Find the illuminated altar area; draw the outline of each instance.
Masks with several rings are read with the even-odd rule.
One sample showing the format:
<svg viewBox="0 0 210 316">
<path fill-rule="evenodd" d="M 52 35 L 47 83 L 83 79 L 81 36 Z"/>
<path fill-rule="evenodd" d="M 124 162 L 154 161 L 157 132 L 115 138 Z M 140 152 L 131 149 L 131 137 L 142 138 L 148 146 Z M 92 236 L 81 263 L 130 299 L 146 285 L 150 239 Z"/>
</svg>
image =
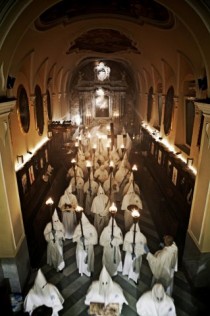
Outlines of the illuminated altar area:
<svg viewBox="0 0 210 316">
<path fill-rule="evenodd" d="M 72 119 L 77 118 L 77 125 L 81 124 L 89 128 L 98 125 L 106 125 L 110 122 L 114 123 L 116 131 L 119 132 L 124 127 L 131 134 L 135 133 L 134 126 L 139 126 L 139 118 L 135 111 L 137 99 L 136 96 L 136 89 L 133 76 L 129 73 L 129 69 L 126 64 L 120 62 L 108 61 L 100 61 L 90 60 L 87 62 L 82 64 L 72 78 L 70 85 L 70 116 Z"/>
</svg>

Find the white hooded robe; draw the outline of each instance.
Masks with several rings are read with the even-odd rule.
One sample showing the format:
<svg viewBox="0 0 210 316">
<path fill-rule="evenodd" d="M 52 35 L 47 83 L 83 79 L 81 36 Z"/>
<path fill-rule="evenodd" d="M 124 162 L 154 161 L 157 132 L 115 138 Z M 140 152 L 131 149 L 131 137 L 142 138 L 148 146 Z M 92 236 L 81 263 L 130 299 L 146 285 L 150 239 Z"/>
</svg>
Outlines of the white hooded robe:
<svg viewBox="0 0 210 316">
<path fill-rule="evenodd" d="M 61 271 L 65 268 L 65 264 L 63 256 L 63 242 L 65 239 L 65 230 L 63 225 L 60 221 L 57 212 L 57 210 L 55 209 L 52 217 L 52 221 L 47 224 L 44 230 L 44 237 L 48 244 L 47 247 L 47 264 L 54 267 L 57 271 Z"/>
<path fill-rule="evenodd" d="M 93 200 L 91 208 L 91 211 L 94 215 L 94 225 L 96 228 L 99 236 L 106 225 L 108 224 L 109 220 L 109 213 L 110 201 L 107 195 L 104 194 L 104 191 L 101 185 L 100 184 L 98 190 L 97 195 Z"/>
<path fill-rule="evenodd" d="M 128 275 L 128 279 L 132 279 L 133 280 L 137 283 L 137 282 L 140 277 L 140 272 L 142 261 L 142 255 L 145 253 L 144 246 L 147 242 L 146 238 L 140 231 L 139 225 L 140 224 L 136 223 L 136 228 L 134 223 L 126 234 L 124 238 L 123 249 L 126 252 L 124 261 L 123 270 L 123 275 Z M 133 245 L 134 237 L 134 228 L 135 230 L 135 245 Z"/>
<path fill-rule="evenodd" d="M 31 288 L 24 301 L 24 312 L 28 312 L 30 316 L 34 310 L 38 307 L 44 305 L 53 309 L 53 313 L 52 316 L 59 316 L 58 312 L 63 309 L 64 298 L 62 296 L 58 290 L 53 284 L 47 283 L 46 279 L 41 270 L 42 269 L 39 269 L 36 276 L 33 287 Z"/>
<path fill-rule="evenodd" d="M 136 304 L 136 307 L 138 315 L 143 316 L 176 316 L 176 312 L 174 304 L 172 298 L 165 294 L 164 287 L 160 284 L 155 284 L 152 289 L 152 290 L 145 293 L 140 297 Z"/>
<path fill-rule="evenodd" d="M 119 304 L 119 311 L 121 312 L 123 304 L 128 304 L 128 303 L 124 295 L 121 287 L 115 282 L 113 282 L 113 281 L 104 265 L 103 267 L 99 277 L 99 281 L 93 281 L 91 285 L 88 290 L 86 297 L 85 302 L 86 305 L 90 305 L 92 302 L 97 303 L 102 303 L 106 306 L 113 303 Z"/>
<path fill-rule="evenodd" d="M 96 245 L 98 241 L 98 237 L 97 232 L 94 226 L 91 224 L 83 212 L 82 214 L 81 221 L 77 226 L 74 232 L 73 238 L 73 242 L 77 242 L 76 253 L 76 260 L 78 269 L 81 276 L 84 274 L 89 277 L 94 270 L 94 245 Z M 82 232 L 83 230 L 84 238 L 84 244 L 82 238 Z M 82 222 L 82 230 L 81 228 L 81 224 Z"/>
<path fill-rule="evenodd" d="M 115 219 L 110 218 L 108 226 L 105 227 L 102 232 L 100 237 L 100 241 L 99 242 L 102 247 L 103 245 L 103 253 L 102 262 L 105 266 L 110 275 L 113 276 L 117 274 L 117 272 L 122 272 L 122 260 L 121 256 L 120 245 L 123 244 L 123 236 L 121 230 L 118 226 L 115 220 Z M 112 230 L 112 219 L 113 221 L 113 231 Z M 113 237 L 112 238 L 112 233 L 113 233 Z"/>
</svg>

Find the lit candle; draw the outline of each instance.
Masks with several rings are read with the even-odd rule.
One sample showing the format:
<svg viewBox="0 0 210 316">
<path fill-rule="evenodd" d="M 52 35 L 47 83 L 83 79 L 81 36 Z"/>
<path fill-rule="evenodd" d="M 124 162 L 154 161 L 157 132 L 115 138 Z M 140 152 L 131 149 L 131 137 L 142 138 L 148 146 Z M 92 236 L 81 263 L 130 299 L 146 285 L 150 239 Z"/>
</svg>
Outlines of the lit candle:
<svg viewBox="0 0 210 316">
<path fill-rule="evenodd" d="M 46 201 L 46 205 L 50 205 L 54 204 L 54 202 L 52 198 L 50 196 Z"/>
<path fill-rule="evenodd" d="M 134 164 L 132 168 L 132 171 L 137 171 L 138 170 L 136 164 Z"/>
</svg>

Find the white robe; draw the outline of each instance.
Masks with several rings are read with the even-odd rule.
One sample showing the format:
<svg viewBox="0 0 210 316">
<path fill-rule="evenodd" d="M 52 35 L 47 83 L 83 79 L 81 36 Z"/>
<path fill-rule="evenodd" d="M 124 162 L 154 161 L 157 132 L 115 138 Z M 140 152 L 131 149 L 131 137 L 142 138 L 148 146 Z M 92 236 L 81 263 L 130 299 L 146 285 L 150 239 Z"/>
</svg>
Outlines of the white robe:
<svg viewBox="0 0 210 316">
<path fill-rule="evenodd" d="M 87 215 L 91 215 L 91 208 L 93 200 L 96 195 L 98 190 L 98 186 L 99 186 L 97 182 L 91 179 L 89 184 L 89 179 L 86 183 L 85 181 L 84 188 L 85 202 L 85 206 L 84 210 Z"/>
<path fill-rule="evenodd" d="M 86 297 L 85 302 L 86 305 L 90 305 L 92 303 L 101 303 L 105 305 L 105 307 L 110 304 L 114 303 L 119 304 L 120 313 L 121 312 L 123 304 L 128 304 L 128 303 L 125 297 L 121 288 L 117 283 L 113 282 L 105 267 L 103 267 L 99 277 L 99 281 L 93 281 L 91 285 L 88 290 Z"/>
<path fill-rule="evenodd" d="M 154 255 L 150 253 L 147 254 L 147 259 L 155 280 L 161 283 L 162 283 L 166 290 L 167 294 L 171 295 L 173 290 L 173 284 L 174 272 L 176 272 L 178 268 L 178 251 L 177 247 L 175 243 L 174 243 L 170 246 L 166 246 L 161 250 L 157 251 Z"/>
<path fill-rule="evenodd" d="M 103 250 L 103 254 L 102 261 L 110 275 L 113 276 L 117 274 L 117 272 L 122 272 L 122 260 L 121 256 L 120 245 L 123 244 L 123 238 L 121 230 L 116 223 L 115 219 L 114 221 L 113 232 L 113 237 L 111 237 L 112 235 L 112 218 L 110 218 L 109 224 L 103 230 L 100 237 L 100 242 L 99 240 L 100 245 L 104 247 Z"/>
<path fill-rule="evenodd" d="M 133 216 L 132 218 L 131 212 L 127 207 L 132 204 L 137 206 L 140 209 L 142 209 L 142 202 L 140 198 L 137 194 L 133 192 L 128 192 L 124 197 L 122 201 L 122 205 L 121 208 L 124 212 L 124 218 L 125 230 L 128 231 L 132 225 L 133 221 Z"/>
<path fill-rule="evenodd" d="M 126 252 L 125 257 L 122 274 L 124 275 L 128 275 L 128 279 L 133 279 L 136 283 L 140 277 L 140 272 L 142 260 L 142 255 L 145 253 L 144 246 L 147 242 L 146 238 L 140 231 L 139 225 L 137 223 L 136 226 L 135 240 L 135 244 L 133 247 L 134 235 L 134 224 L 133 224 L 130 230 L 126 234 L 124 238 L 123 249 Z M 133 254 L 134 251 L 134 256 Z"/>
<path fill-rule="evenodd" d="M 62 212 L 62 222 L 64 226 L 65 232 L 65 239 L 71 239 L 73 235 L 77 222 L 76 218 L 75 209 L 78 204 L 77 199 L 75 195 L 71 193 L 66 190 L 64 194 L 65 195 L 62 195 L 59 201 L 58 206 Z"/>
<path fill-rule="evenodd" d="M 110 201 L 108 197 L 104 194 L 97 194 L 93 200 L 91 208 L 91 211 L 94 215 L 94 225 L 96 228 L 99 236 L 106 225 L 108 224 L 110 215 L 109 213 Z"/>
<path fill-rule="evenodd" d="M 176 316 L 176 312 L 174 304 L 172 298 L 167 295 L 164 295 L 164 297 L 162 301 L 158 302 L 155 298 L 153 294 L 153 288 L 152 290 L 145 293 L 140 297 L 136 304 L 137 314 L 141 316 Z"/>
<path fill-rule="evenodd" d="M 75 181 L 75 177 L 72 177 L 70 181 L 69 185 L 71 185 L 72 189 L 73 192 L 77 192 L 76 193 L 77 200 L 79 205 L 83 207 L 84 197 L 84 181 L 82 177 L 76 177 L 76 184 Z"/>
<path fill-rule="evenodd" d="M 100 183 L 104 183 L 108 178 L 109 174 L 108 176 L 108 172 L 105 168 L 105 165 L 103 168 L 99 167 L 94 173 L 94 178 L 98 180 Z"/>
<path fill-rule="evenodd" d="M 53 313 L 52 316 L 59 316 L 58 312 L 63 309 L 63 305 L 64 300 L 62 296 L 56 287 L 52 284 L 46 282 L 46 281 L 42 284 L 38 285 L 35 279 L 35 282 L 33 286 L 25 298 L 24 303 L 24 312 L 28 312 L 30 316 L 34 310 L 38 307 L 44 305 L 53 309 Z"/>
<path fill-rule="evenodd" d="M 97 232 L 95 228 L 89 221 L 83 212 L 81 222 L 82 220 L 82 226 L 84 237 L 84 244 L 81 239 L 82 235 L 81 224 L 79 223 L 76 228 L 74 232 L 73 238 L 73 242 L 77 242 L 76 253 L 76 257 L 77 267 L 81 276 L 84 274 L 89 277 L 94 270 L 94 245 L 96 245 L 98 241 L 98 237 Z"/>
<path fill-rule="evenodd" d="M 57 271 L 60 271 L 64 269 L 65 265 L 64 259 L 63 256 L 63 242 L 65 239 L 65 230 L 63 224 L 60 222 L 56 223 L 58 224 L 53 223 L 53 225 L 55 232 L 55 238 L 53 235 L 52 228 L 52 224 L 50 221 L 46 226 L 44 232 L 44 237 L 48 244 L 47 247 L 47 264 L 54 267 Z"/>
</svg>

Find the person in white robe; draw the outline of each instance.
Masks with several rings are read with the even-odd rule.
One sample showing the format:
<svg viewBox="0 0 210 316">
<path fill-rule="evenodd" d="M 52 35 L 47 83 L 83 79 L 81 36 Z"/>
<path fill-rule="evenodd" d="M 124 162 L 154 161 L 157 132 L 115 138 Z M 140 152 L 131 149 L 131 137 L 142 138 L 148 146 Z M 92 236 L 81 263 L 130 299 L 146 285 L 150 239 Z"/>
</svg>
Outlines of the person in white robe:
<svg viewBox="0 0 210 316">
<path fill-rule="evenodd" d="M 130 169 L 129 169 L 122 164 L 120 163 L 119 167 L 115 174 L 115 180 L 118 184 L 119 188 L 119 191 L 117 195 L 117 199 L 120 203 L 122 201 L 123 197 L 123 191 L 126 184 L 129 180 L 130 174 Z"/>
<path fill-rule="evenodd" d="M 120 314 L 122 310 L 123 304 L 128 304 L 128 303 L 123 293 L 123 291 L 121 287 L 115 282 L 113 282 L 111 277 L 108 272 L 105 266 L 103 266 L 98 281 L 93 281 L 91 285 L 88 290 L 85 300 L 85 305 L 89 305 L 92 303 L 99 303 L 104 304 L 106 308 L 107 307 L 111 304 L 119 304 L 119 314 Z"/>
<path fill-rule="evenodd" d="M 163 249 L 157 251 L 154 255 L 151 253 L 146 248 L 147 254 L 146 259 L 147 259 L 151 270 L 153 275 L 153 283 L 156 282 L 162 283 L 165 289 L 167 294 L 171 296 L 173 290 L 174 274 L 178 269 L 178 249 L 174 241 L 172 236 L 168 235 L 167 235 L 163 237 L 164 242 L 164 246 Z"/>
<path fill-rule="evenodd" d="M 65 239 L 65 231 L 64 226 L 59 219 L 57 212 L 55 208 L 52 218 L 51 222 L 49 222 L 46 226 L 44 230 L 44 235 L 45 239 L 47 242 L 47 264 L 54 267 L 57 271 L 62 272 L 63 268 L 64 270 L 65 264 L 63 254 L 63 243 Z"/>
<path fill-rule="evenodd" d="M 109 160 L 112 160 L 113 161 L 115 166 L 119 166 L 117 165 L 121 162 L 119 153 L 118 153 L 116 148 L 115 147 L 114 145 L 113 148 L 110 152 L 109 156 Z"/>
<path fill-rule="evenodd" d="M 66 177 L 67 175 L 67 179 L 75 177 L 79 177 L 84 178 L 84 175 L 81 167 L 76 165 L 71 167 L 70 167 L 68 171 Z"/>
<path fill-rule="evenodd" d="M 125 235 L 123 245 L 123 250 L 126 252 L 123 266 L 123 270 L 122 274 L 128 276 L 128 279 L 132 279 L 136 284 L 140 278 L 140 273 L 142 261 L 142 255 L 146 253 L 145 252 L 144 247 L 147 242 L 147 240 L 145 236 L 141 233 L 140 228 L 138 223 L 132 225 L 130 229 Z M 134 236 L 135 233 L 135 238 Z"/>
<path fill-rule="evenodd" d="M 176 311 L 174 303 L 172 298 L 166 294 L 162 284 L 157 283 L 153 286 L 152 290 L 145 292 L 139 299 L 136 304 L 137 314 L 141 316 L 176 316 Z"/>
<path fill-rule="evenodd" d="M 86 164 L 85 155 L 83 154 L 78 160 L 78 164 L 77 162 L 78 167 L 80 167 L 82 169 L 84 178 L 86 180 L 88 176 L 88 172 Z"/>
<path fill-rule="evenodd" d="M 78 270 L 80 275 L 83 276 L 83 273 L 84 274 L 89 277 L 90 277 L 94 270 L 94 247 L 98 242 L 98 235 L 96 230 L 94 226 L 90 223 L 88 219 L 83 212 L 79 213 L 78 214 L 79 218 L 79 222 L 75 229 L 73 237 L 73 242 L 77 242 L 76 251 L 76 261 Z"/>
<path fill-rule="evenodd" d="M 122 272 L 122 259 L 120 247 L 123 243 L 123 237 L 122 232 L 121 230 L 117 224 L 115 219 L 114 218 L 110 218 L 109 223 L 103 230 L 100 237 L 99 244 L 104 247 L 103 248 L 103 254 L 102 261 L 103 265 L 105 265 L 107 270 L 111 276 L 115 276 L 118 272 Z M 112 223 L 113 220 L 113 225 Z"/>
<path fill-rule="evenodd" d="M 76 196 L 72 193 L 72 188 L 70 184 L 66 189 L 64 193 L 61 197 L 59 201 L 58 206 L 62 213 L 62 222 L 64 226 L 65 232 L 65 239 L 72 239 L 73 234 L 76 226 L 77 225 L 77 221 L 76 217 L 75 210 L 78 204 Z"/>
<path fill-rule="evenodd" d="M 95 170 L 94 174 L 94 178 L 102 184 L 107 180 L 109 175 L 105 165 L 101 165 L 97 170 Z"/>
<path fill-rule="evenodd" d="M 59 314 L 58 312 L 63 309 L 64 298 L 62 296 L 57 288 L 52 284 L 48 283 L 44 275 L 41 270 L 42 269 L 39 269 L 36 276 L 34 283 L 34 284 L 30 290 L 25 298 L 24 303 L 24 312 L 26 312 L 30 314 L 28 315 L 32 315 L 33 311 L 38 307 L 44 305 L 48 307 L 51 307 L 53 310 L 52 316 L 58 316 Z"/>
<path fill-rule="evenodd" d="M 124 196 L 128 193 L 128 189 L 129 189 L 131 183 L 133 183 L 135 193 L 139 195 L 140 197 L 140 189 L 138 185 L 134 180 L 134 176 L 132 171 L 130 174 L 129 180 L 125 185 L 123 191 L 123 196 Z"/>
<path fill-rule="evenodd" d="M 114 178 L 113 173 L 110 173 L 108 178 L 103 184 L 103 188 L 106 195 L 109 196 L 111 203 L 114 202 L 116 202 L 117 199 L 116 196 L 119 191 L 119 186 L 117 182 Z"/>
<path fill-rule="evenodd" d="M 131 182 L 127 193 L 123 198 L 122 203 L 121 209 L 124 211 L 124 217 L 125 231 L 127 232 L 130 228 L 132 226 L 133 220 L 131 213 L 131 212 L 128 208 L 129 205 L 136 205 L 138 209 L 142 210 L 142 202 L 139 196 L 139 195 L 134 192 L 133 182 Z"/>
<path fill-rule="evenodd" d="M 94 197 L 91 208 L 91 211 L 94 215 L 94 225 L 96 228 L 99 236 L 106 225 L 108 224 L 110 215 L 109 213 L 110 201 L 109 197 L 106 195 L 105 194 L 103 189 L 101 185 L 99 185 L 97 195 Z"/>
<path fill-rule="evenodd" d="M 77 176 L 75 180 L 75 177 L 72 177 L 70 181 L 69 185 L 71 185 L 73 193 L 74 191 L 77 198 L 78 204 L 81 206 L 83 206 L 84 198 L 84 179 L 81 177 Z"/>
<path fill-rule="evenodd" d="M 97 195 L 99 184 L 95 181 L 93 176 L 93 172 L 91 170 L 90 175 L 90 179 L 87 180 L 84 185 L 84 200 L 85 207 L 84 209 L 86 214 L 89 215 L 93 215 L 91 212 L 91 208 L 94 197 Z"/>
</svg>

